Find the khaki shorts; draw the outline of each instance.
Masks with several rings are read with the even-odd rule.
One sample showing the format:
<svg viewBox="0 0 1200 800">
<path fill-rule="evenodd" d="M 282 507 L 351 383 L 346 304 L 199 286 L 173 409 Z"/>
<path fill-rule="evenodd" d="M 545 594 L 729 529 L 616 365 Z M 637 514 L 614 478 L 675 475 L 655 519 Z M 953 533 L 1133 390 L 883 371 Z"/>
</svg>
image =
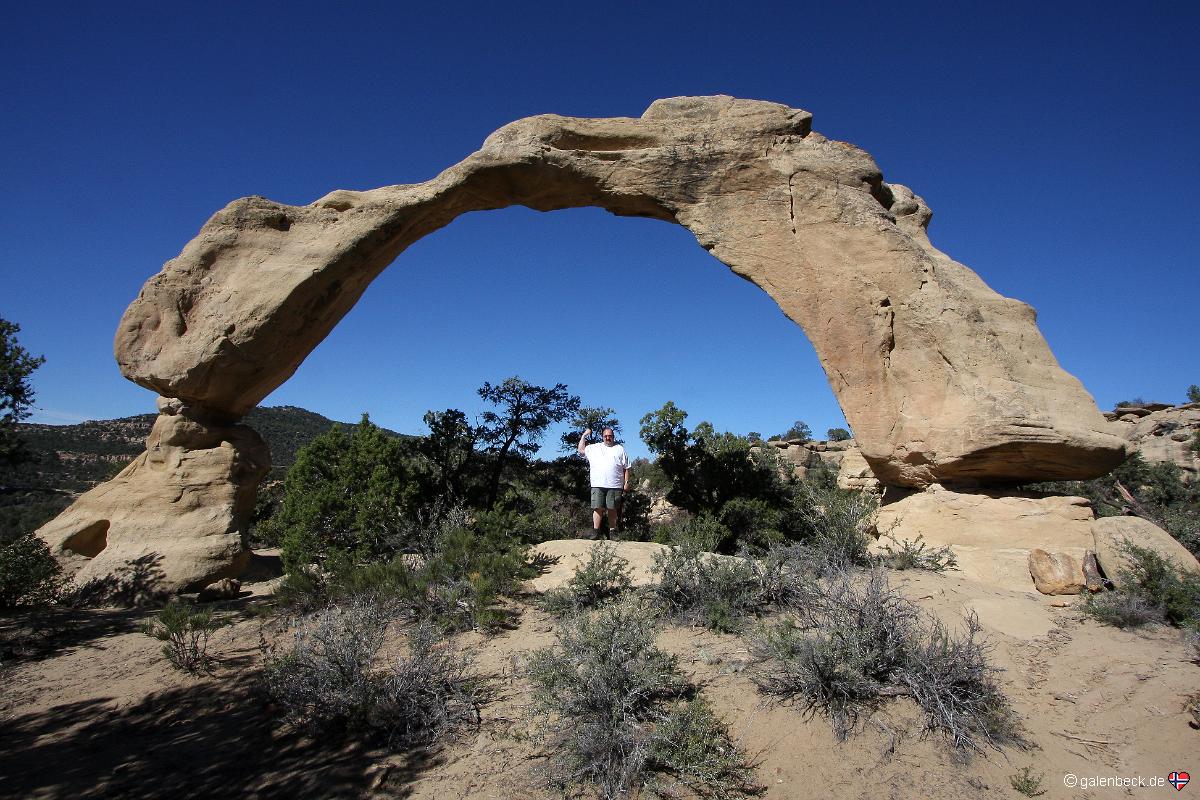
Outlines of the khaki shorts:
<svg viewBox="0 0 1200 800">
<path fill-rule="evenodd" d="M 591 487 L 591 507 L 594 509 L 606 508 L 611 509 L 619 508 L 623 493 L 623 489 L 613 488 Z"/>
</svg>

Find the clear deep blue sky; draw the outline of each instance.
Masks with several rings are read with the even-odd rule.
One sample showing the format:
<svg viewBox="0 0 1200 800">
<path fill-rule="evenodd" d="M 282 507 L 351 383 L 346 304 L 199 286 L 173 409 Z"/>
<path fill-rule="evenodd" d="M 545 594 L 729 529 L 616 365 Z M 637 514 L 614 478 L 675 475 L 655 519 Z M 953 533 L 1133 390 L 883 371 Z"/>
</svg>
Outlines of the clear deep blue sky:
<svg viewBox="0 0 1200 800">
<path fill-rule="evenodd" d="M 573 12 L 572 4 L 234 3 L 9 4 L 0 34 L 0 175 L 7 198 L 0 219 L 0 316 L 20 323 L 22 344 L 48 361 L 34 376 L 38 422 L 69 422 L 153 411 L 154 394 L 122 379 L 111 354 L 117 320 L 143 284 L 229 200 L 252 194 L 305 205 L 331 190 L 424 181 L 475 150 L 496 127 L 533 113 L 636 117 L 657 97 L 721 93 L 781 102 L 813 112 L 815 130 L 866 148 L 889 181 L 910 185 L 934 209 L 931 240 L 1003 294 L 1029 302 L 1060 364 L 1081 379 L 1103 409 L 1132 396 L 1177 402 L 1200 377 L 1196 332 L 1200 102 L 1199 6 L 1191 3 L 608 3 Z M 637 454 L 637 419 L 668 399 L 721 429 L 777 433 L 802 418 L 819 434 L 844 421 L 808 342 L 765 295 L 705 253 L 684 228 L 587 209 L 543 214 L 515 208 L 468 215 L 406 250 L 293 378 L 264 402 L 298 405 L 347 421 L 366 410 L 385 427 L 420 433 L 426 409 L 479 410 L 476 386 L 515 374 L 537 383 L 565 382 L 589 404 L 615 407 Z M 615 324 L 600 338 L 588 324 L 588 311 L 603 308 Z"/>
</svg>

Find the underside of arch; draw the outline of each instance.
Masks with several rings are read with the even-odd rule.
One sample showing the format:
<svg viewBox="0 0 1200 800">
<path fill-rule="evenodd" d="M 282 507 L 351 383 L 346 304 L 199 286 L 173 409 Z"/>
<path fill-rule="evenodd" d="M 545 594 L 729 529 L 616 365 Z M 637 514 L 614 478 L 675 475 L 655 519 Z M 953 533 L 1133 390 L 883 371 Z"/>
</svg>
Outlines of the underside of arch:
<svg viewBox="0 0 1200 800">
<path fill-rule="evenodd" d="M 1031 307 L 996 294 L 972 271 L 933 248 L 925 233 L 931 214 L 924 202 L 903 186 L 888 184 L 867 152 L 811 131 L 811 114 L 779 104 L 718 96 L 659 100 L 639 118 L 587 119 L 546 115 L 523 119 L 497 130 L 478 151 L 426 183 L 332 193 L 303 208 L 252 197 L 235 201 L 215 215 L 180 255 L 149 280 L 122 320 L 115 341 L 116 358 L 128 379 L 217 416 L 240 417 L 287 378 L 357 301 L 369 283 L 409 245 L 466 212 L 522 205 L 541 210 L 597 205 L 616 214 L 657 218 L 686 226 L 706 250 L 768 293 L 811 340 L 866 459 L 885 483 L 915 486 L 948 481 L 994 482 L 1095 476 L 1119 463 L 1125 451 L 1080 383 L 1060 368 L 1039 331 Z"/>
</svg>

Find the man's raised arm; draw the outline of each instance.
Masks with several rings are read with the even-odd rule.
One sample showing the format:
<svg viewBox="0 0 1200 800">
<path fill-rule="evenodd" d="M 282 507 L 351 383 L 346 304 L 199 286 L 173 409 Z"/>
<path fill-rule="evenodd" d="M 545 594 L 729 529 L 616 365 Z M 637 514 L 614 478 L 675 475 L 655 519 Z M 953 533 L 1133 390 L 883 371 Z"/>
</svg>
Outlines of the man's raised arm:
<svg viewBox="0 0 1200 800">
<path fill-rule="evenodd" d="M 586 429 L 581 436 L 578 445 L 577 450 L 580 455 L 585 455 L 585 451 L 587 438 L 591 433 L 591 429 Z"/>
</svg>

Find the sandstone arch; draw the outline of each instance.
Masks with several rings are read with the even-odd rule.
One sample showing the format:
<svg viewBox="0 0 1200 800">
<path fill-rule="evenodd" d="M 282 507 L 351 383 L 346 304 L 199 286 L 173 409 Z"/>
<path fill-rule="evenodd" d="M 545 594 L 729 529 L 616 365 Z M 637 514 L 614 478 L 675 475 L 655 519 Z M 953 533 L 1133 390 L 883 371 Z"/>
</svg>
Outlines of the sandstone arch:
<svg viewBox="0 0 1200 800">
<path fill-rule="evenodd" d="M 192 242 L 145 285 L 120 322 L 114 347 L 123 375 L 169 399 L 163 429 L 189 432 L 173 446 L 169 435 L 152 436 L 148 446 L 190 452 L 187 437 L 233 448 L 221 469 L 240 470 L 242 487 L 261 473 L 262 450 L 231 425 L 288 377 L 356 302 L 369 283 L 409 245 L 464 213 L 521 204 L 542 211 L 593 204 L 619 215 L 650 217 L 683 225 L 719 260 L 766 291 L 809 336 L 868 463 L 884 483 L 917 487 L 940 482 L 989 482 L 1097 476 L 1119 463 L 1125 451 L 1080 383 L 1060 368 L 1038 330 L 1031 307 L 996 294 L 975 274 L 933 247 L 924 232 L 932 213 L 907 187 L 887 183 L 867 152 L 811 131 L 811 114 L 779 104 L 720 96 L 658 100 L 639 118 L 587 119 L 545 115 L 519 120 L 490 135 L 481 149 L 426 183 L 332 193 L 305 207 L 286 206 L 258 197 L 238 199 L 212 217 Z M 57 547 L 84 524 L 97 525 L 86 496 L 41 532 Z M 138 471 L 125 477 L 134 491 Z M 113 524 L 109 541 L 123 538 Z M 237 523 L 219 535 L 235 536 Z"/>
</svg>

